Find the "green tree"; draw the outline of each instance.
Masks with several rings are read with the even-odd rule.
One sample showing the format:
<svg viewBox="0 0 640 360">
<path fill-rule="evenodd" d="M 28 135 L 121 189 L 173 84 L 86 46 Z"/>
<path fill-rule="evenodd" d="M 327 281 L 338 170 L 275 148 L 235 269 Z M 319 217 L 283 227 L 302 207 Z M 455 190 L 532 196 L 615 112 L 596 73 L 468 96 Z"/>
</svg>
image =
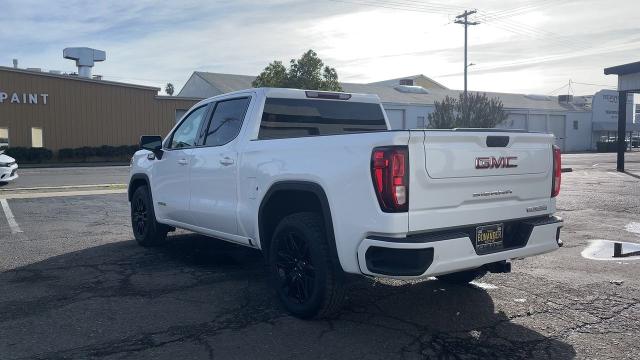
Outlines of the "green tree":
<svg viewBox="0 0 640 360">
<path fill-rule="evenodd" d="M 167 83 L 165 88 L 165 92 L 170 96 L 172 96 L 174 92 L 174 85 L 171 83 Z"/>
<path fill-rule="evenodd" d="M 429 128 L 440 129 L 463 128 L 493 128 L 507 120 L 508 114 L 504 111 L 502 101 L 498 98 L 490 98 L 484 93 L 468 93 L 465 101 L 465 97 L 462 92 L 457 99 L 448 96 L 442 101 L 436 101 L 434 104 L 434 112 L 429 114 Z"/>
<path fill-rule="evenodd" d="M 253 81 L 252 86 L 257 87 L 288 87 L 288 72 L 286 68 L 281 61 L 275 61 L 269 64 L 255 80 Z"/>
<path fill-rule="evenodd" d="M 318 57 L 317 53 L 312 50 L 308 50 L 298 59 L 291 59 L 288 70 L 281 61 L 275 61 L 269 64 L 253 82 L 251 86 L 258 87 L 279 87 L 303 89 L 334 91 L 343 91 L 338 79 L 338 75 L 336 69 L 324 65 L 323 61 Z"/>
</svg>

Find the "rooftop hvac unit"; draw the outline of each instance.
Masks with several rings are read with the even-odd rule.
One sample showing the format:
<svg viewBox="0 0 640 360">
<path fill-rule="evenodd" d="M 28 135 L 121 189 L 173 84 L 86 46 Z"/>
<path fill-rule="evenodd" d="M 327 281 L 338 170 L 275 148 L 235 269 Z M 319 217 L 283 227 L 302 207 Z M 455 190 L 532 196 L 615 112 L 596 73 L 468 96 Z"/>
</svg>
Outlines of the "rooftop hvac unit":
<svg viewBox="0 0 640 360">
<path fill-rule="evenodd" d="M 573 101 L 573 95 L 559 95 L 558 98 L 559 103 L 572 103 Z"/>
</svg>

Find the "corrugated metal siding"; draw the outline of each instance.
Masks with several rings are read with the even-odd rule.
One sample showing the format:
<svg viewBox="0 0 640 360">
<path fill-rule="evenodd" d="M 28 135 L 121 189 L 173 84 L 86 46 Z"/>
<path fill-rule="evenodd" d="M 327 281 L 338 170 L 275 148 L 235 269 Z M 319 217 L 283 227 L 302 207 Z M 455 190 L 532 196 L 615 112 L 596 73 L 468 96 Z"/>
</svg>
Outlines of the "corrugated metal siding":
<svg viewBox="0 0 640 360">
<path fill-rule="evenodd" d="M 162 97 L 157 97 L 155 89 L 86 81 L 80 81 L 43 75 L 9 71 L 0 69 L 0 92 L 7 92 L 9 97 L 0 106 L 0 127 L 9 127 L 10 146 L 31 146 L 31 127 L 42 127 L 44 147 L 54 150 L 85 146 L 116 145 L 130 145 L 138 143 L 140 136 L 144 134 L 159 134 L 164 136 L 175 123 L 175 109 L 189 109 L 197 100 Z M 25 93 L 48 93 L 47 105 L 42 103 L 42 98 L 38 96 L 38 104 L 11 103 L 10 98 L 13 92 L 20 94 Z"/>
</svg>

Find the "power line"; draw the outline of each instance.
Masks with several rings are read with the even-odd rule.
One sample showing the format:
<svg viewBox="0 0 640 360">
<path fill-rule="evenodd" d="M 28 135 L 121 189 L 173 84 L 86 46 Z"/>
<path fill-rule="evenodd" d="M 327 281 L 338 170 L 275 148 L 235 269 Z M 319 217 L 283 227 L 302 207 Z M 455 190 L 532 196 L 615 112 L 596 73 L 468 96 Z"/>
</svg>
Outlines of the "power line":
<svg viewBox="0 0 640 360">
<path fill-rule="evenodd" d="M 555 33 L 534 28 L 525 24 L 518 23 L 502 18 L 517 14 L 540 7 L 554 0 L 543 0 L 515 8 L 492 12 L 478 11 L 478 19 L 484 22 L 493 22 L 490 24 L 502 30 L 518 35 L 530 37 L 535 37 L 542 36 L 546 37 L 548 42 L 556 43 L 559 46 L 577 48 L 581 48 L 575 43 L 581 43 L 586 49 L 591 45 L 577 40 L 570 40 L 566 37 Z M 381 0 L 364 0 L 360 1 L 346 0 L 329 0 L 329 1 L 374 7 L 385 8 L 413 12 L 445 14 L 449 15 L 453 12 L 462 11 L 460 7 L 431 2 L 419 2 L 408 0 L 385 1 Z"/>
<path fill-rule="evenodd" d="M 556 92 L 563 89 L 568 86 L 570 85 L 568 84 L 566 84 L 562 86 L 561 87 L 554 90 L 548 93 L 547 95 L 552 95 Z"/>
<path fill-rule="evenodd" d="M 591 83 L 575 82 L 575 81 L 572 83 L 576 84 L 592 86 L 605 87 L 611 88 L 615 88 L 618 86 L 611 84 L 599 84 Z"/>
</svg>

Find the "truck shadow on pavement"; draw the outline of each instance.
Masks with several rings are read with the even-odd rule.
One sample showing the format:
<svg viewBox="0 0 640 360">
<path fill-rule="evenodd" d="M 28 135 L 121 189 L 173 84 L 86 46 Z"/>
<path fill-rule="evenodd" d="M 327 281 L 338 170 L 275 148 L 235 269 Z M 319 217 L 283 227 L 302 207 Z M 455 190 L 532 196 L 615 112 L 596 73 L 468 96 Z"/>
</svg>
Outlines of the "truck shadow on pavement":
<svg viewBox="0 0 640 360">
<path fill-rule="evenodd" d="M 404 358 L 571 358 L 576 356 L 573 347 L 559 339 L 546 337 L 496 310 L 491 296 L 483 289 L 472 286 L 449 286 L 437 281 L 409 282 L 377 281 L 361 278 L 352 281 L 344 309 L 331 320 L 303 321 L 290 317 L 280 309 L 267 280 L 263 258 L 258 251 L 191 234 L 171 235 L 166 245 L 153 249 L 140 248 L 131 240 L 102 245 L 55 257 L 0 274 L 0 353 L 3 359 L 30 357 L 49 358 L 236 358 L 241 359 L 292 358 L 381 359 Z"/>
</svg>

